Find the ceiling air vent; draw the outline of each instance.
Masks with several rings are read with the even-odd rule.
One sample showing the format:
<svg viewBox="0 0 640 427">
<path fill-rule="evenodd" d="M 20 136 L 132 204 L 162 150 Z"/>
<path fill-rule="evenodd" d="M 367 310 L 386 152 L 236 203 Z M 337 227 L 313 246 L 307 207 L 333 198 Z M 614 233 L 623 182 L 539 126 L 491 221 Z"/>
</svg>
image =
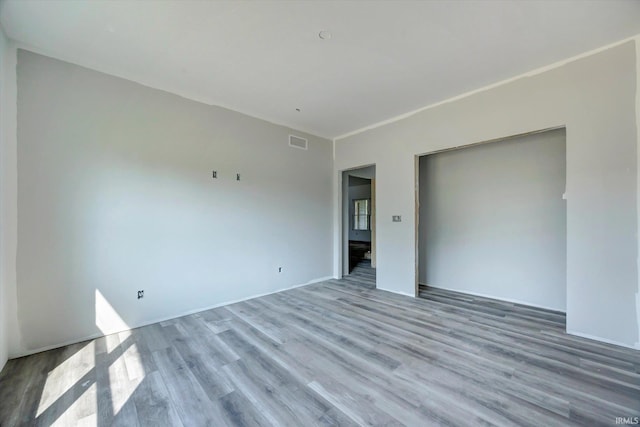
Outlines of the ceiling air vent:
<svg viewBox="0 0 640 427">
<path fill-rule="evenodd" d="M 307 150 L 308 148 L 308 143 L 307 139 L 292 135 L 289 135 L 289 146 L 301 149 Z"/>
</svg>

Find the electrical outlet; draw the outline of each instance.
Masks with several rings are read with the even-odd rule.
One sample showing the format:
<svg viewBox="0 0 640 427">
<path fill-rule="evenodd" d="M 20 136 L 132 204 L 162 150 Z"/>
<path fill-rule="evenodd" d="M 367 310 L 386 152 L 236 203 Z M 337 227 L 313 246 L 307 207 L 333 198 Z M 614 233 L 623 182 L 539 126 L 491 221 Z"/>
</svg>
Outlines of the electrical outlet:
<svg viewBox="0 0 640 427">
<path fill-rule="evenodd" d="M 138 290 L 137 293 L 137 298 L 140 299 L 144 297 L 144 290 Z"/>
</svg>

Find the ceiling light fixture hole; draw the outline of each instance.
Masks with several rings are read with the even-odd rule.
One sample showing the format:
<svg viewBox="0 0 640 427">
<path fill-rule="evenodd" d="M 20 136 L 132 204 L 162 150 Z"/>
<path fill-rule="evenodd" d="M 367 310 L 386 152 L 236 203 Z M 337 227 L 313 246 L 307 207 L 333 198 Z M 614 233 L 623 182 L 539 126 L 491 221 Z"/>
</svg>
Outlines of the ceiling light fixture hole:
<svg viewBox="0 0 640 427">
<path fill-rule="evenodd" d="M 324 40 L 328 40 L 331 39 L 332 36 L 330 32 L 326 30 L 321 30 L 318 35 L 320 39 Z"/>
</svg>

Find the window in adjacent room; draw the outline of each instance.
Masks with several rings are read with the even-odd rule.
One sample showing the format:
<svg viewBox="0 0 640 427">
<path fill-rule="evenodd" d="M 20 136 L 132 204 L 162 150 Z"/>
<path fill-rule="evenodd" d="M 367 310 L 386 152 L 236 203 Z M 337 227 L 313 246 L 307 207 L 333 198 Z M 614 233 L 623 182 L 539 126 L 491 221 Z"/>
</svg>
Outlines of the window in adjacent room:
<svg viewBox="0 0 640 427">
<path fill-rule="evenodd" d="M 354 201 L 354 219 L 353 223 L 354 225 L 353 230 L 370 230 L 370 199 L 358 199 Z"/>
</svg>

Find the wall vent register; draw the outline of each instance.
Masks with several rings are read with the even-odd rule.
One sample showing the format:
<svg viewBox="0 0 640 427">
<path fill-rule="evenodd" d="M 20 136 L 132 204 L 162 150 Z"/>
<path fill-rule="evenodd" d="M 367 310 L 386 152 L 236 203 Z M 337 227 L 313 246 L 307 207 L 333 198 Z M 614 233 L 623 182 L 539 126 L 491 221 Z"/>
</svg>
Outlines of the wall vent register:
<svg viewBox="0 0 640 427">
<path fill-rule="evenodd" d="M 307 139 L 292 135 L 289 135 L 289 146 L 305 150 L 309 149 L 308 148 L 308 141 Z"/>
</svg>

